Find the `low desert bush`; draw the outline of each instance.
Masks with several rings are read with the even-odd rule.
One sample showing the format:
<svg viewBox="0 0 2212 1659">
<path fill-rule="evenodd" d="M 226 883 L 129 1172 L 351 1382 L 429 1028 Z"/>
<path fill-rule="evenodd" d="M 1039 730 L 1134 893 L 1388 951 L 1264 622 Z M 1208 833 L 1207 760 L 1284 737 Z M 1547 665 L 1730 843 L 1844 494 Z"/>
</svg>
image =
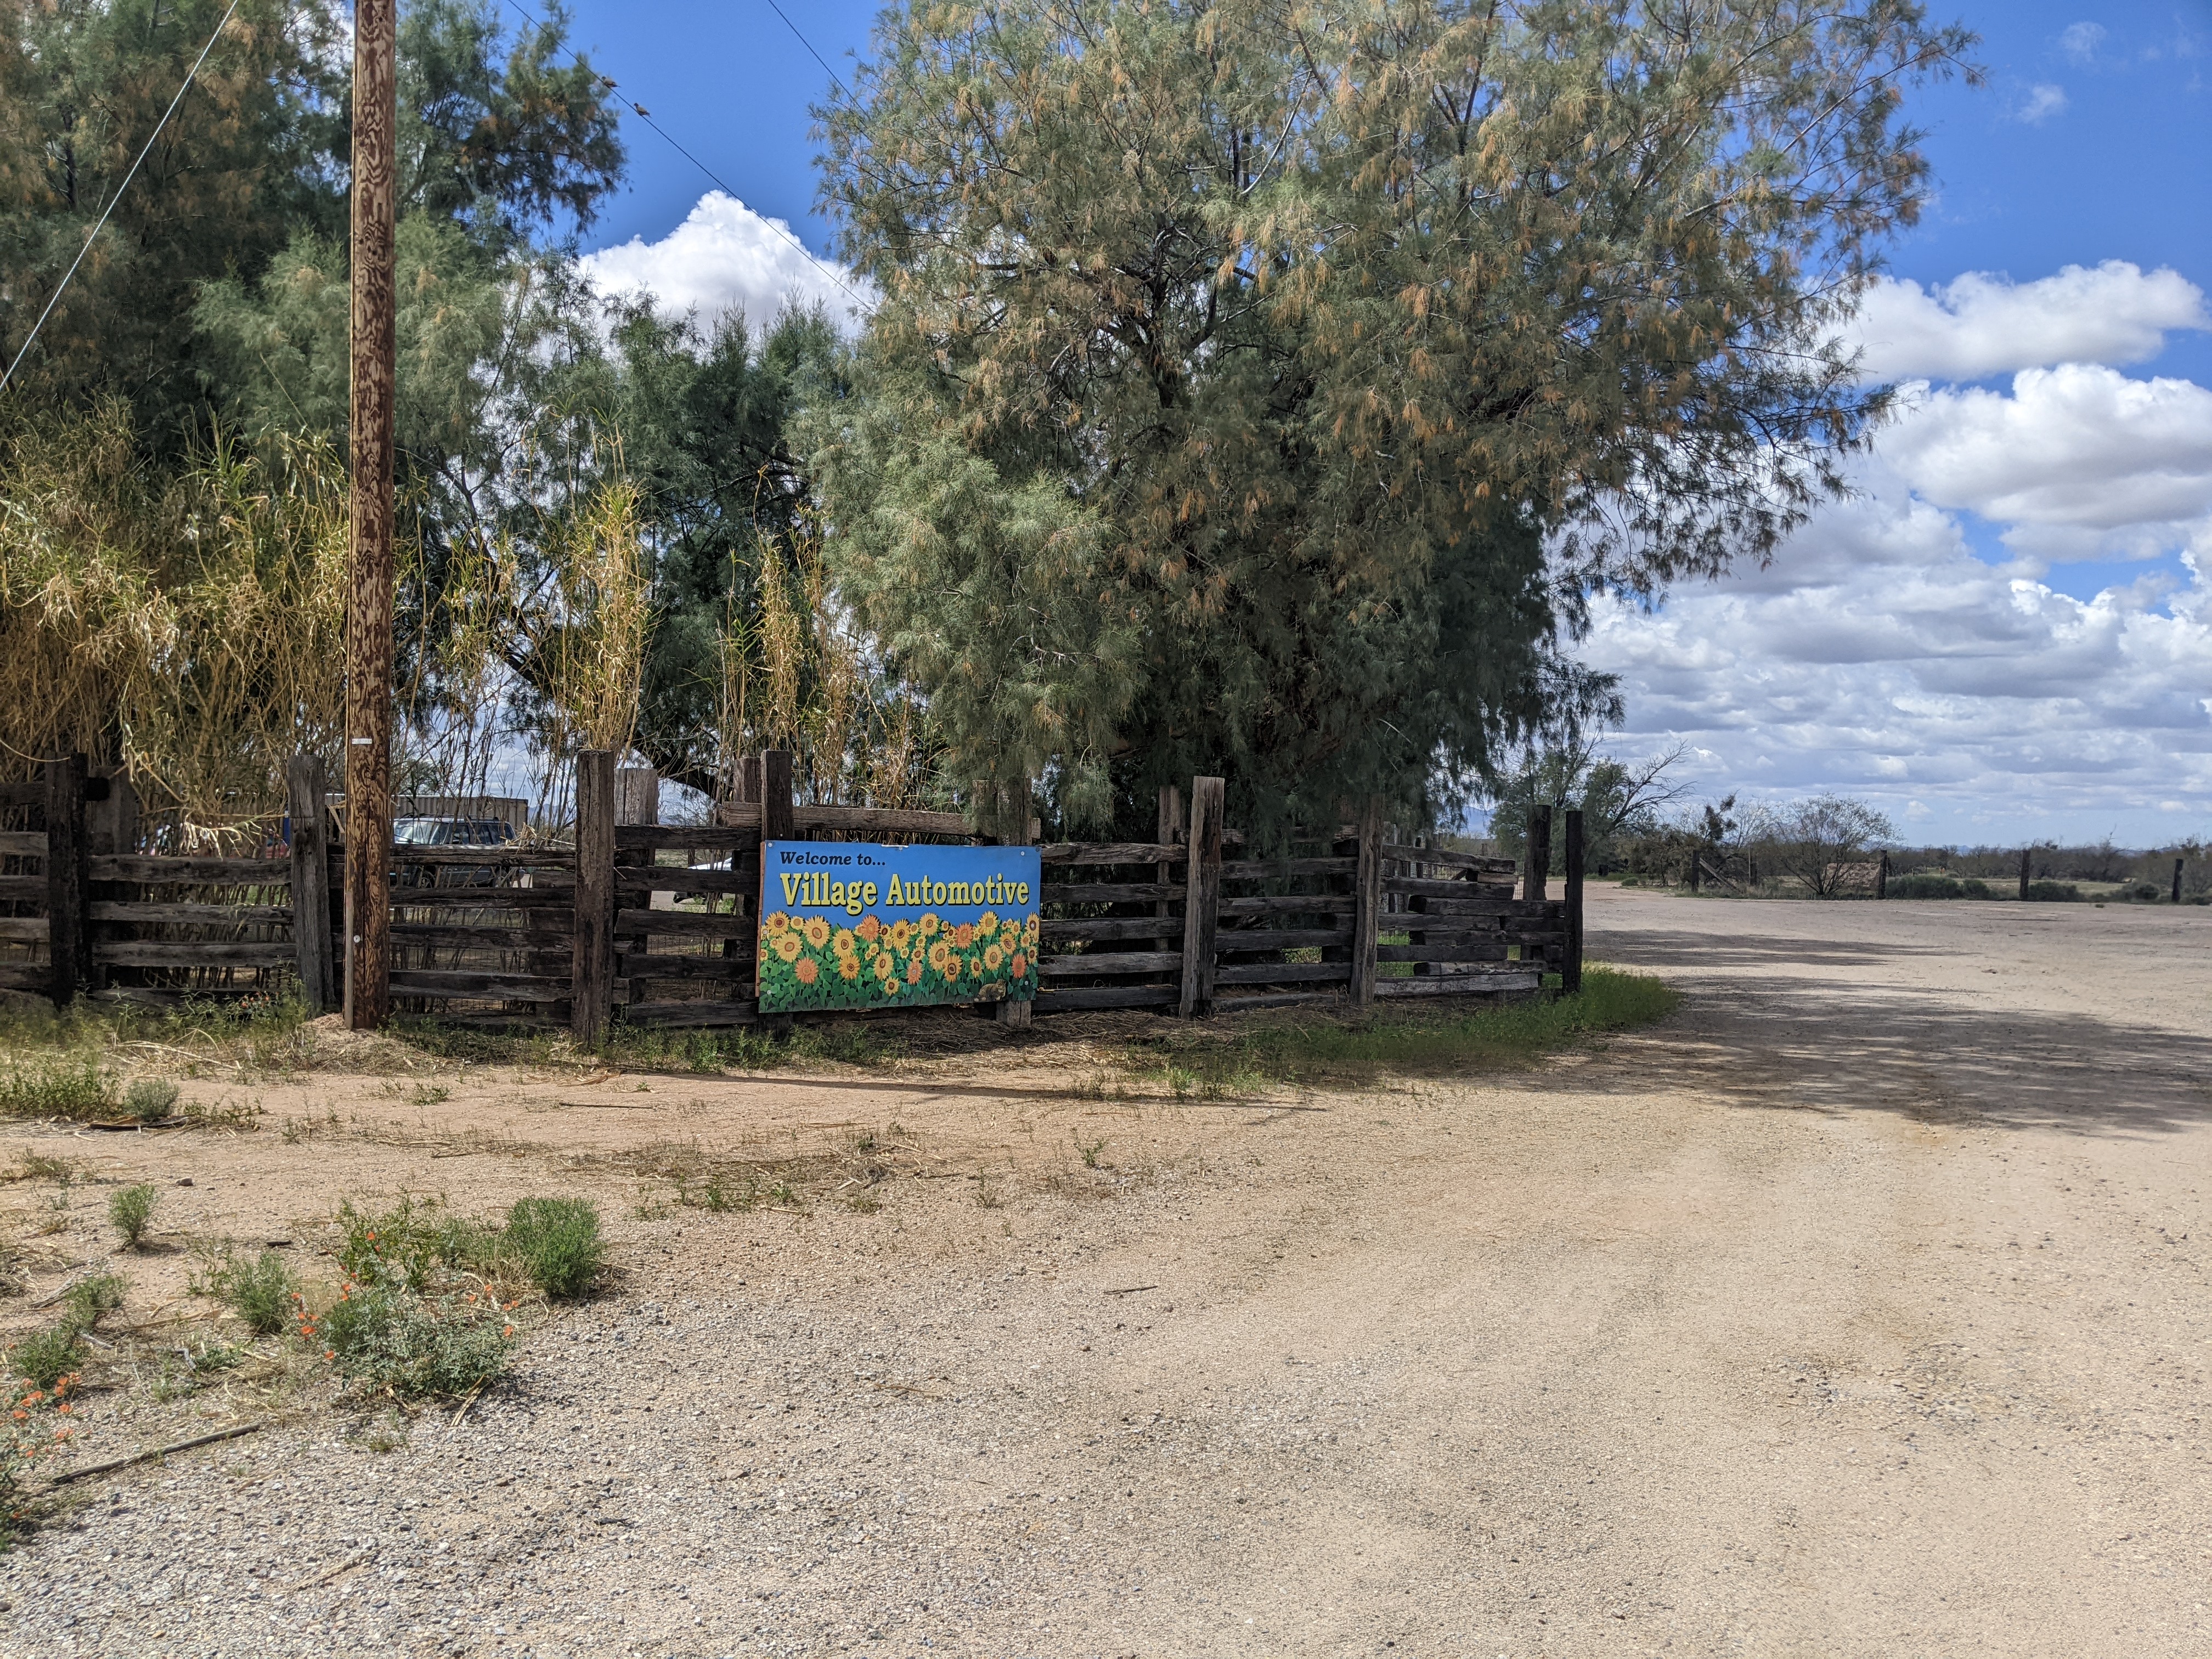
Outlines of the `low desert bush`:
<svg viewBox="0 0 2212 1659">
<path fill-rule="evenodd" d="M 2025 896 L 2030 902 L 2078 902 L 2082 898 L 2079 888 L 2073 884 L 2046 880 L 2037 880 L 2030 884 Z"/>
<path fill-rule="evenodd" d="M 489 1267 L 495 1249 L 495 1237 L 479 1224 L 453 1214 L 441 1203 L 404 1199 L 394 1208 L 376 1215 L 356 1209 L 349 1200 L 341 1204 L 338 1219 L 344 1236 L 336 1252 L 340 1266 L 350 1278 L 366 1282 L 397 1277 L 412 1293 L 422 1295 L 438 1270 Z"/>
<path fill-rule="evenodd" d="M 110 1198 L 108 1210 L 110 1220 L 131 1249 L 139 1249 L 159 1200 L 158 1189 L 149 1183 L 137 1183 L 118 1190 Z"/>
<path fill-rule="evenodd" d="M 514 1202 L 500 1245 L 547 1296 L 572 1297 L 580 1294 L 598 1278 L 605 1250 L 595 1206 L 587 1200 L 571 1198 L 526 1198 Z"/>
<path fill-rule="evenodd" d="M 68 1287 L 61 1299 L 64 1322 L 77 1331 L 94 1329 L 101 1316 L 121 1308 L 128 1282 L 119 1274 L 110 1273 L 81 1279 Z"/>
<path fill-rule="evenodd" d="M 299 1333 L 310 1346 L 320 1345 L 343 1374 L 375 1390 L 404 1397 L 462 1395 L 490 1381 L 503 1370 L 512 1355 L 514 1328 L 497 1304 L 474 1293 L 424 1297 L 396 1283 L 350 1284 L 319 1317 L 301 1312 Z"/>
<path fill-rule="evenodd" d="M 82 1364 L 87 1351 L 79 1328 L 66 1319 L 57 1325 L 21 1338 L 6 1350 L 9 1374 L 42 1389 L 52 1389 L 64 1376 L 75 1373 Z"/>
<path fill-rule="evenodd" d="M 102 1116 L 112 1109 L 112 1082 L 95 1057 L 66 1054 L 49 1056 L 27 1056 L 10 1061 L 5 1073 L 0 1074 L 0 1115 L 21 1117 L 54 1117 L 82 1120 Z"/>
<path fill-rule="evenodd" d="M 234 1314 L 258 1335 L 272 1335 L 282 1330 L 292 1311 L 298 1285 L 289 1262 L 276 1250 L 264 1249 L 255 1259 L 227 1255 L 202 1283 L 199 1289 Z"/>
<path fill-rule="evenodd" d="M 23 1520 L 24 1477 L 40 1459 L 59 1451 L 73 1434 L 70 1418 L 76 1378 L 73 1373 L 65 1372 L 21 1392 L 9 1390 L 6 1417 L 0 1419 L 0 1546 L 11 1538 Z"/>
<path fill-rule="evenodd" d="M 123 1103 L 127 1115 L 146 1123 L 158 1122 L 170 1115 L 176 1106 L 179 1097 L 179 1090 L 175 1084 L 157 1079 L 139 1079 L 131 1082 L 125 1091 Z"/>
<path fill-rule="evenodd" d="M 1921 873 L 1891 877 L 1887 884 L 1886 896 L 1891 899 L 1923 900 L 1931 899 L 1992 899 L 1997 896 L 1987 883 L 1974 878 L 1961 878 L 1942 874 Z"/>
</svg>

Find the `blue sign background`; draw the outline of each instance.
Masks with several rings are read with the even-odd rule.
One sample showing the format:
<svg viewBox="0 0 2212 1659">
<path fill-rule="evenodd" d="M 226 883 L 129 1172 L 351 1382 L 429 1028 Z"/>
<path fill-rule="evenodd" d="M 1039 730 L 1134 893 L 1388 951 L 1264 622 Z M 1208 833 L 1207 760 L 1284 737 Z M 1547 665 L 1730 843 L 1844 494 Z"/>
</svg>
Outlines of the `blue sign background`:
<svg viewBox="0 0 2212 1659">
<path fill-rule="evenodd" d="M 1041 921 L 1041 860 L 1035 847 L 896 846 L 851 842 L 769 842 L 763 844 L 758 957 L 758 1004 L 763 1013 L 1034 999 Z"/>
</svg>

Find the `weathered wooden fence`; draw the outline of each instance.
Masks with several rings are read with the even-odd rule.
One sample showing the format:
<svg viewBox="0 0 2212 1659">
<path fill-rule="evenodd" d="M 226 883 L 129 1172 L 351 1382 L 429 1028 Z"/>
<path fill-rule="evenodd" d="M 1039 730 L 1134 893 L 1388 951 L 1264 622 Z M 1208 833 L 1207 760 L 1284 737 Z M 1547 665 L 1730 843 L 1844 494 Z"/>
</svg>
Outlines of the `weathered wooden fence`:
<svg viewBox="0 0 2212 1659">
<path fill-rule="evenodd" d="M 1255 1007 L 1442 996 L 1516 997 L 1580 983 L 1580 814 L 1567 814 L 1566 897 L 1545 896 L 1551 814 L 1537 809 L 1518 896 L 1512 863 L 1398 839 L 1372 802 L 1360 818 L 1262 858 L 1240 858 L 1243 837 L 1224 823 L 1222 781 L 1161 792 L 1156 841 L 1042 846 L 1043 951 L 1035 1013 L 1142 1007 L 1188 1018 Z M 973 842 L 982 839 L 960 813 L 815 805 L 793 800 L 788 757 L 771 752 L 748 763 L 737 800 L 718 804 L 703 826 L 621 822 L 649 812 L 654 797 L 598 750 L 580 757 L 574 830 L 564 842 L 393 848 L 392 989 L 397 1007 L 460 1021 L 562 1024 L 588 1036 L 611 1023 L 724 1028 L 753 1022 L 762 842 L 793 839 Z M 44 992 L 59 1004 L 87 990 L 153 1001 L 295 986 L 313 1006 L 342 1001 L 346 928 L 332 897 L 344 891 L 342 822 L 328 805 L 319 763 L 295 760 L 288 776 L 289 841 L 274 857 L 183 857 L 141 852 L 128 783 L 90 777 L 80 758 L 49 763 L 40 783 L 0 787 L 0 988 Z M 1005 1004 L 998 1017 L 1025 1022 L 1030 1005 Z M 1035 823 L 1018 810 L 1012 822 L 1031 841 Z"/>
</svg>

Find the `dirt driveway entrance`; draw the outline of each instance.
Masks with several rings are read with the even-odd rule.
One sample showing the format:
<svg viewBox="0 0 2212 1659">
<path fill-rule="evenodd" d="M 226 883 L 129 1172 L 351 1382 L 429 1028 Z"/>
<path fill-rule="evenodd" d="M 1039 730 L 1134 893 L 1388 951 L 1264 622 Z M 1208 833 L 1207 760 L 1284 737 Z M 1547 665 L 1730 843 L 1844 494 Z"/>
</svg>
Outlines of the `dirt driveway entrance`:
<svg viewBox="0 0 2212 1659">
<path fill-rule="evenodd" d="M 514 1378 L 467 1413 L 420 1419 L 398 1446 L 326 1417 L 109 1481 L 74 1518 L 0 1562 L 0 1650 L 11 1655 L 613 1654 L 1627 1656 L 2200 1656 L 2212 1650 L 2207 1191 L 2212 1182 L 2212 912 L 1998 904 L 1775 904 L 1671 899 L 1598 890 L 1592 954 L 1664 972 L 1689 994 L 1667 1025 L 1516 1076 L 1401 1081 L 1351 1094 L 1151 1105 L 1094 1098 L 1073 1044 L 1012 1052 L 981 1091 L 910 1076 L 817 1085 L 687 1080 L 587 1110 L 574 1085 L 508 1079 L 453 1119 L 328 1076 L 301 1085 L 301 1113 L 347 1096 L 345 1133 L 169 1143 L 164 1172 L 196 1176 L 191 1225 L 245 1236 L 280 1167 L 303 1215 L 343 1190 L 445 1191 L 487 1201 L 551 1184 L 604 1193 L 627 1268 L 614 1291 L 534 1335 Z M 638 1147 L 854 1138 L 910 1151 L 876 1207 L 637 1214 L 627 1200 Z"/>
</svg>

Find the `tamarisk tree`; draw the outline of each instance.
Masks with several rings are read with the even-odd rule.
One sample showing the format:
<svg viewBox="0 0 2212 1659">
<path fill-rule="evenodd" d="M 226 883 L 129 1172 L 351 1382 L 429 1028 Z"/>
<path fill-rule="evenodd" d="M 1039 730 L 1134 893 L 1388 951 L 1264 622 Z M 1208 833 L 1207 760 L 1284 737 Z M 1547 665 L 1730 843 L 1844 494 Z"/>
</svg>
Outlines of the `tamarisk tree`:
<svg viewBox="0 0 2212 1659">
<path fill-rule="evenodd" d="M 1768 552 L 1836 479 L 1833 459 L 1883 407 L 1829 339 L 1893 228 L 1913 218 L 1927 179 L 1901 89 L 1954 69 L 1967 40 L 1905 0 L 1023 0 L 917 4 L 886 10 L 848 97 L 819 112 L 843 254 L 879 289 L 850 398 L 817 412 L 811 434 L 846 590 L 927 694 L 957 776 L 1051 775 L 1079 818 L 1137 810 L 1150 784 L 1224 766 L 1243 812 L 1324 822 L 1343 796 L 1379 788 L 1431 813 L 1462 799 L 1501 744 L 1542 722 L 1547 667 L 1598 586 L 1643 592 Z"/>
</svg>

